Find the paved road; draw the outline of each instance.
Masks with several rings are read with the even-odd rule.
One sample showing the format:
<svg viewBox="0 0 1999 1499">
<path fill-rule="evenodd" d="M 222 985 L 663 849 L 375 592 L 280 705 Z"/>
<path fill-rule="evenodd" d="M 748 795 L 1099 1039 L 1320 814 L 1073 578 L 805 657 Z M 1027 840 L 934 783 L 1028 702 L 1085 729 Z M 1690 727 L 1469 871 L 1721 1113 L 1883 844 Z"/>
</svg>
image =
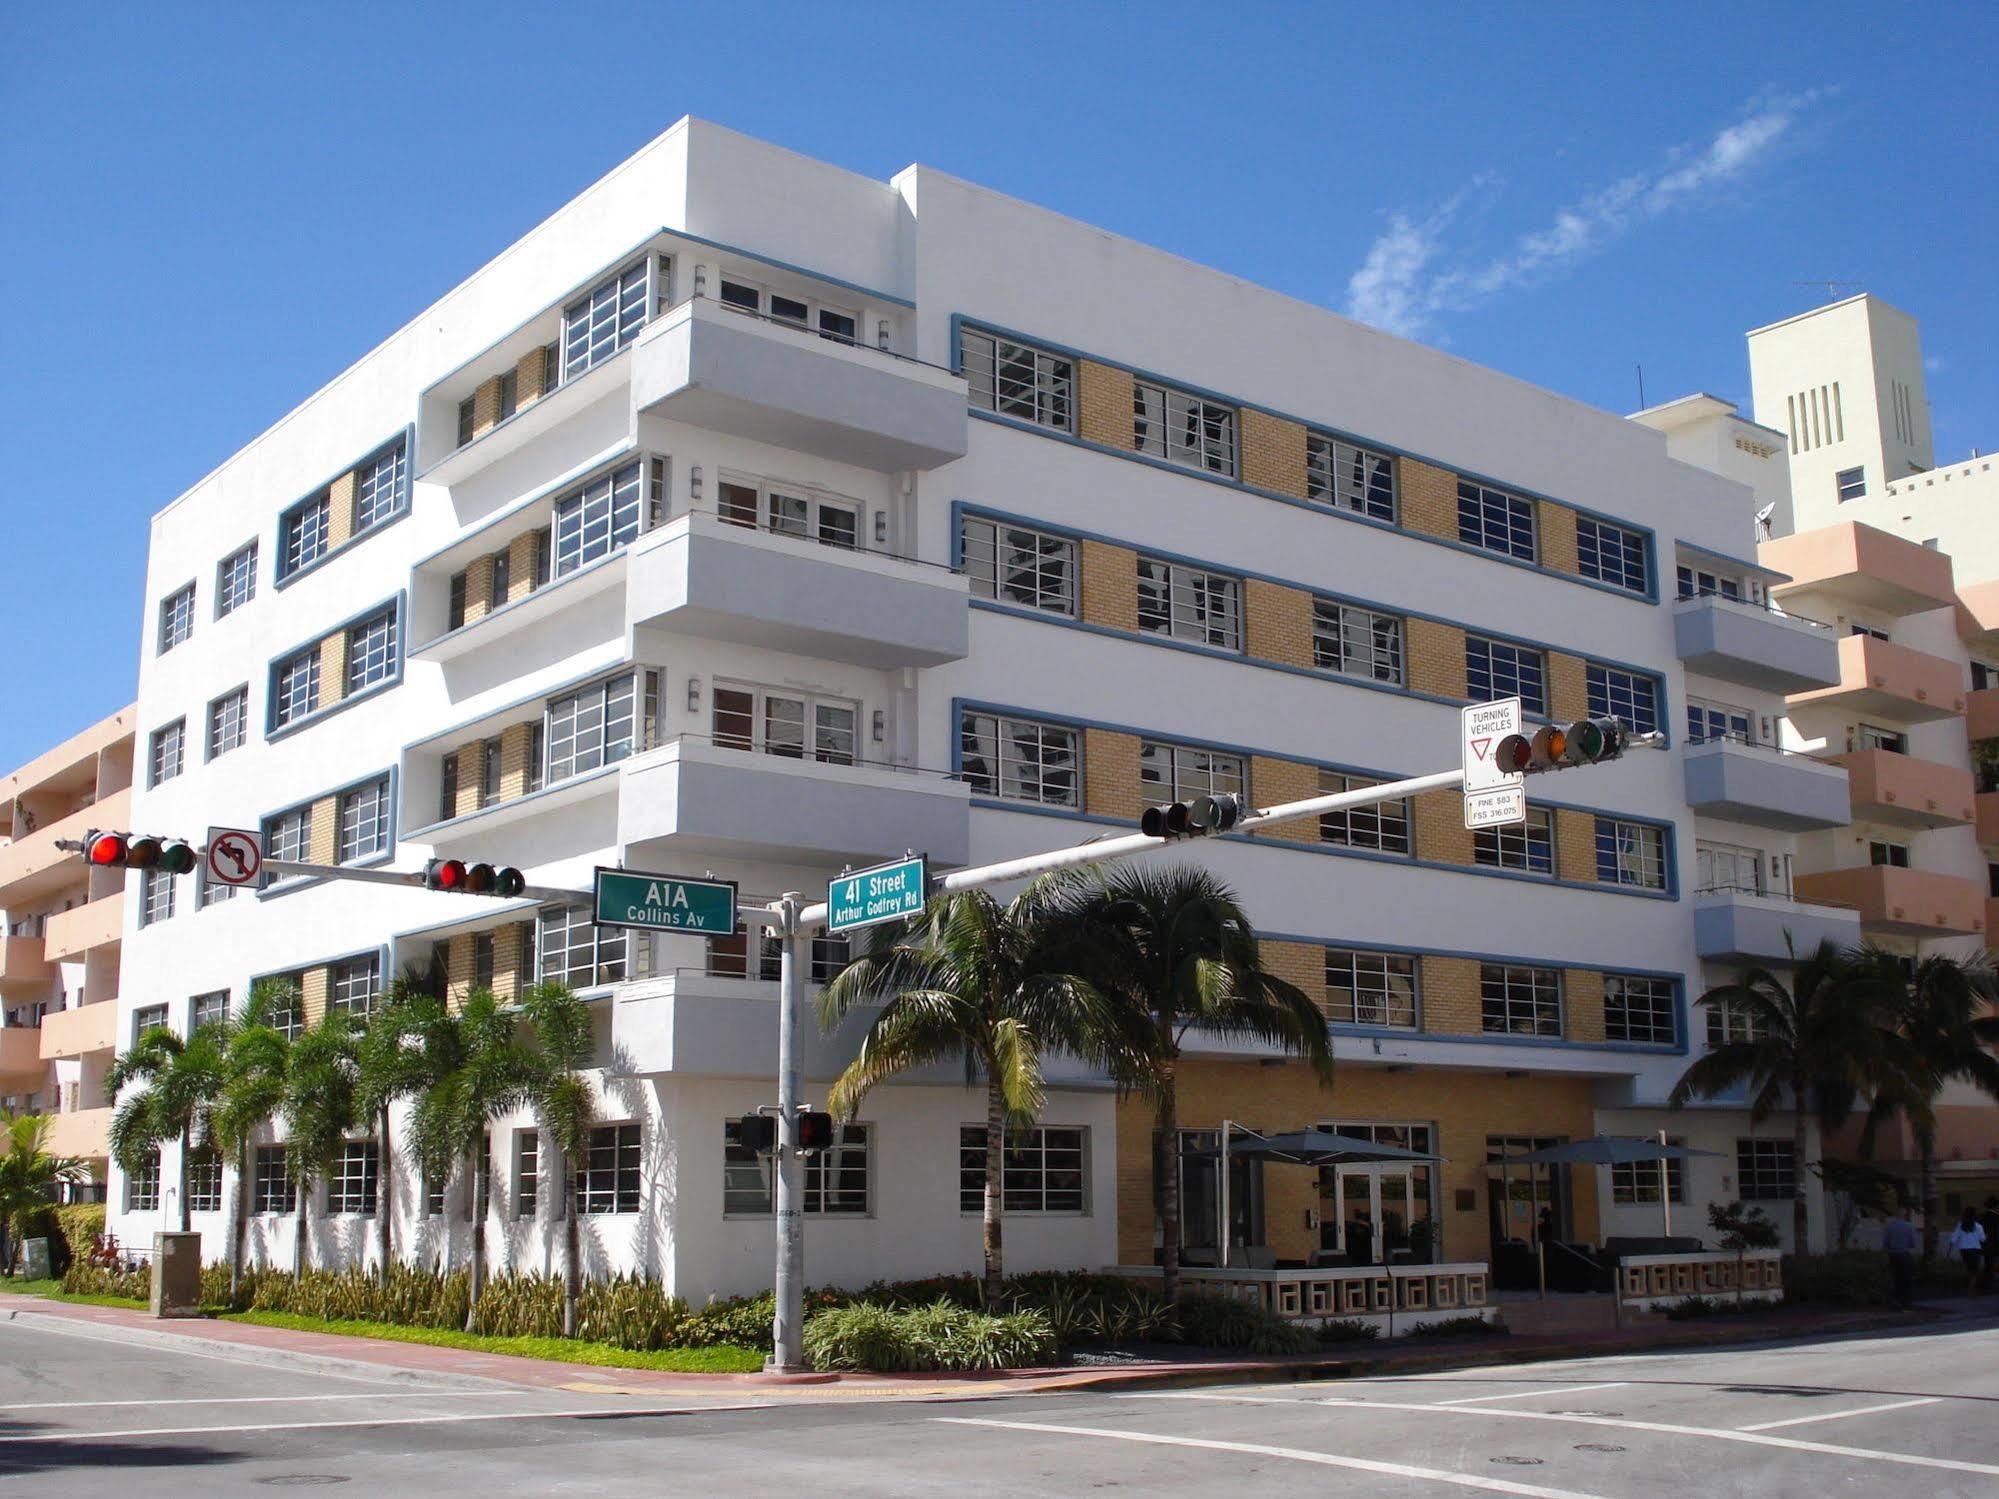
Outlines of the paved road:
<svg viewBox="0 0 1999 1499">
<path fill-rule="evenodd" d="M 1726 1495 L 1999 1496 L 1999 1331 L 1962 1325 L 1914 1334 L 1762 1348 L 1619 1357 L 1425 1376 L 1131 1393 L 1009 1397 L 957 1403 L 860 1401 L 819 1391 L 731 1392 L 753 1408 L 687 1407 L 615 1392 L 615 1370 L 599 1386 L 552 1390 L 303 1362 L 281 1368 L 25 1319 L 0 1323 L 0 1491 L 11 1496 L 229 1496 L 316 1485 L 378 1496 L 615 1495 L 1066 1495 L 1116 1491 L 1147 1495 L 1459 1495 L 1687 1499 Z"/>
</svg>

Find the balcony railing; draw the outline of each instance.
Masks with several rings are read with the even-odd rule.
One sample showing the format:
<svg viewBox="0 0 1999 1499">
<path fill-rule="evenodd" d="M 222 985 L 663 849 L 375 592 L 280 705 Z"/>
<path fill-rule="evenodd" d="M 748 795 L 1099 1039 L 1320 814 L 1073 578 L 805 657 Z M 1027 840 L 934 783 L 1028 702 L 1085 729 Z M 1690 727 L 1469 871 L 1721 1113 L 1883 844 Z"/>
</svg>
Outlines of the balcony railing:
<svg viewBox="0 0 1999 1499">
<path fill-rule="evenodd" d="M 1782 962 L 1808 955 L 1826 941 L 1843 948 L 1856 945 L 1862 936 L 1859 912 L 1839 902 L 1752 885 L 1715 882 L 1697 890 L 1694 900 L 1696 949 L 1702 958 Z"/>
<path fill-rule="evenodd" d="M 1688 804 L 1705 815 L 1795 832 L 1844 826 L 1850 818 L 1849 789 L 1845 772 L 1814 757 L 1752 742 L 1745 737 L 1730 734 L 1690 740 L 1683 761 Z"/>
<path fill-rule="evenodd" d="M 1793 692 L 1828 686 L 1839 681 L 1836 637 L 1830 626 L 1778 611 L 1766 602 L 1730 598 L 1718 593 L 1698 593 L 1683 597 L 1673 605 L 1676 653 L 1690 671 L 1770 691 Z"/>
</svg>

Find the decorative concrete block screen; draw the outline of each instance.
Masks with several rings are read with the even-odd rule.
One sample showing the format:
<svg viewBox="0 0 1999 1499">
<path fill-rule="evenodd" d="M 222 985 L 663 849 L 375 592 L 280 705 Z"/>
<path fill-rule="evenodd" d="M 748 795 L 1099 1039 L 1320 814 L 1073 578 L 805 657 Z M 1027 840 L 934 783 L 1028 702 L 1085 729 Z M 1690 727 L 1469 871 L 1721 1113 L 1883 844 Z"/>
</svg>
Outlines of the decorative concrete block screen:
<svg viewBox="0 0 1999 1499">
<path fill-rule="evenodd" d="M 1675 1255 L 1629 1256 L 1620 1261 L 1616 1284 L 1620 1304 L 1630 1310 L 1659 1310 L 1692 1296 L 1739 1301 L 1777 1302 L 1783 1299 L 1781 1257 L 1778 1251 L 1760 1250 L 1737 1253 L 1725 1251 Z"/>
<path fill-rule="evenodd" d="M 1349 1318 L 1379 1325 L 1391 1335 L 1442 1318 L 1476 1315 L 1489 1320 L 1496 1314 L 1488 1304 L 1489 1270 L 1483 1262 L 1434 1265 L 1273 1269 L 1182 1268 L 1185 1290 L 1247 1302 L 1286 1319 L 1316 1322 Z M 1157 1267 L 1123 1266 L 1113 1272 L 1139 1279 L 1158 1279 Z"/>
</svg>

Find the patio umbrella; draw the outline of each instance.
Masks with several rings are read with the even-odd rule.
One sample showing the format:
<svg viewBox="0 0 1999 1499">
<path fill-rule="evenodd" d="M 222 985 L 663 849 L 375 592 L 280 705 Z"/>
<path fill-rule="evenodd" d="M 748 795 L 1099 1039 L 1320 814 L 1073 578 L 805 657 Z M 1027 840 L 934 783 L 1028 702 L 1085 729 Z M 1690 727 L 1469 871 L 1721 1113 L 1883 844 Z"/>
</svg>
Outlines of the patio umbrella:
<svg viewBox="0 0 1999 1499">
<path fill-rule="evenodd" d="M 1603 1136 L 1599 1135 L 1568 1142 L 1494 1162 L 1500 1165 L 1540 1164 L 1578 1164 L 1611 1165 L 1717 1156 L 1717 1152 L 1670 1144 L 1661 1139 Z M 1663 1224 L 1666 1237 L 1671 1237 L 1670 1201 L 1662 1166 L 1660 1187 Z"/>
</svg>

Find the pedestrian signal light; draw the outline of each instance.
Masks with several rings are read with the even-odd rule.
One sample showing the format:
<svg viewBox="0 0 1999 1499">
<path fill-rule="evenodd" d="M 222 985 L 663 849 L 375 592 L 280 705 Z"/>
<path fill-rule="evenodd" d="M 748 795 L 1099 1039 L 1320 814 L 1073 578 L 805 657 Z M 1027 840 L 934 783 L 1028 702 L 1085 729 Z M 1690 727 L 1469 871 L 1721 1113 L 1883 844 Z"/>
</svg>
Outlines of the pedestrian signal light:
<svg viewBox="0 0 1999 1499">
<path fill-rule="evenodd" d="M 760 1155 L 770 1155 L 777 1149 L 776 1120 L 771 1116 L 759 1114 L 742 1115 L 738 1122 L 738 1142 L 741 1147 Z"/>
<path fill-rule="evenodd" d="M 833 1121 L 830 1112 L 803 1110 L 796 1115 L 796 1128 L 797 1148 L 802 1153 L 815 1153 L 830 1149 L 833 1144 Z"/>
</svg>

